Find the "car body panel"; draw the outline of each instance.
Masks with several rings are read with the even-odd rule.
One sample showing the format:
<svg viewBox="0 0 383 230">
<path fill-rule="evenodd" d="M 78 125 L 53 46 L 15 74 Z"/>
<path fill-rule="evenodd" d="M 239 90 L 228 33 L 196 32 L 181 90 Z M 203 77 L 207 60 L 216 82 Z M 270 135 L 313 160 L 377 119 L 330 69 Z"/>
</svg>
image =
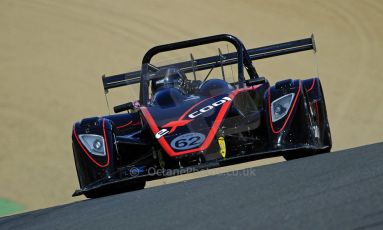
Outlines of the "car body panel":
<svg viewBox="0 0 383 230">
<path fill-rule="evenodd" d="M 84 194 L 89 197 L 95 197 L 127 189 L 143 188 L 145 181 L 162 177 L 157 174 L 151 175 L 151 170 L 160 170 L 205 169 L 270 156 L 282 155 L 290 159 L 330 151 L 332 143 L 323 93 L 320 79 L 315 77 L 304 80 L 286 80 L 280 81 L 271 86 L 265 78 L 259 76 L 252 64 L 252 60 L 315 49 L 313 38 L 300 40 L 247 50 L 240 40 L 231 35 L 218 35 L 155 47 L 149 50 L 144 57 L 141 71 L 132 72 L 103 78 L 105 92 L 113 88 L 131 84 L 140 84 L 140 100 L 115 107 L 115 111 L 120 112 L 126 107 L 126 113 L 87 118 L 75 123 L 72 131 L 73 151 L 80 187 L 73 195 Z M 156 66 L 150 63 L 151 58 L 159 53 L 199 45 L 209 44 L 218 41 L 228 41 L 235 45 L 237 52 L 194 60 L 192 64 L 188 62 L 181 62 L 166 66 Z M 223 79 L 212 77 L 208 80 L 210 72 L 203 81 L 196 79 L 195 72 L 221 67 Z M 226 82 L 223 66 L 238 64 L 238 81 Z M 167 78 L 178 82 L 176 86 L 162 84 L 164 70 L 176 67 L 177 77 Z M 149 88 L 155 81 L 163 86 L 150 94 Z M 194 73 L 194 79 L 188 79 L 186 74 Z M 244 69 L 250 78 L 246 80 Z M 102 154 L 95 152 L 104 150 Z"/>
</svg>

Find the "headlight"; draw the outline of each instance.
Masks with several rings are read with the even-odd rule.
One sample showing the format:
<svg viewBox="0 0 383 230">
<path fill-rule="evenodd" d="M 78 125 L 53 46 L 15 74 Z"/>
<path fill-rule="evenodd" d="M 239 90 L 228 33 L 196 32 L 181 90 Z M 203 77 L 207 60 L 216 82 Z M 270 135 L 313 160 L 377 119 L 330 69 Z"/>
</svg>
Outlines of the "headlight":
<svg viewBox="0 0 383 230">
<path fill-rule="evenodd" d="M 288 112 L 295 95 L 295 93 L 291 93 L 274 100 L 271 104 L 271 110 L 272 122 L 275 122 L 283 118 Z"/>
<path fill-rule="evenodd" d="M 88 151 L 94 155 L 100 156 L 104 156 L 106 155 L 105 146 L 104 140 L 102 136 L 91 134 L 82 134 L 78 136 L 80 137 L 79 138 L 84 145 Z"/>
</svg>

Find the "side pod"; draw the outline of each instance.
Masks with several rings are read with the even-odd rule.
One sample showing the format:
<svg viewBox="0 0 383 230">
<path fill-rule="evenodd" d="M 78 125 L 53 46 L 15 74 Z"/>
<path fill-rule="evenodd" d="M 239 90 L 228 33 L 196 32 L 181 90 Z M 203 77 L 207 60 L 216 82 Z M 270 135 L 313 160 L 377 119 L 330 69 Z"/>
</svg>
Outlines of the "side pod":
<svg viewBox="0 0 383 230">
<path fill-rule="evenodd" d="M 76 123 L 74 126 L 72 134 L 72 143 L 75 163 L 80 186 L 82 188 L 98 180 L 113 177 L 113 173 L 116 168 L 116 151 L 114 137 L 112 131 L 112 123 L 107 119 L 101 119 L 96 117 L 94 118 L 88 118 Z"/>
<path fill-rule="evenodd" d="M 270 141 L 270 147 L 274 149 L 296 149 L 304 147 L 315 147 L 315 142 L 313 132 L 311 128 L 312 124 L 312 119 L 309 113 L 309 109 L 306 91 L 303 82 L 300 80 L 293 80 L 290 79 L 278 82 L 267 91 L 265 95 L 266 114 L 269 139 Z"/>
</svg>

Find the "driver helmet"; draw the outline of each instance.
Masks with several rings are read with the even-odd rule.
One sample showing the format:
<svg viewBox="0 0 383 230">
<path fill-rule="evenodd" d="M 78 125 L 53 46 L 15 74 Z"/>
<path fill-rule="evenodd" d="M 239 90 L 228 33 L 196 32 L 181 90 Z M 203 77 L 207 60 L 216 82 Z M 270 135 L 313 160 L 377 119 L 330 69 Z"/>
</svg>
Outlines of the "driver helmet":
<svg viewBox="0 0 383 230">
<path fill-rule="evenodd" d="M 185 93 L 187 90 L 186 91 L 187 80 L 186 75 L 179 70 L 175 68 L 163 68 L 165 69 L 160 69 L 156 74 L 156 75 L 152 81 L 151 87 L 152 93 L 153 94 L 159 90 L 159 89 L 168 88 L 176 88 L 180 90 Z"/>
</svg>

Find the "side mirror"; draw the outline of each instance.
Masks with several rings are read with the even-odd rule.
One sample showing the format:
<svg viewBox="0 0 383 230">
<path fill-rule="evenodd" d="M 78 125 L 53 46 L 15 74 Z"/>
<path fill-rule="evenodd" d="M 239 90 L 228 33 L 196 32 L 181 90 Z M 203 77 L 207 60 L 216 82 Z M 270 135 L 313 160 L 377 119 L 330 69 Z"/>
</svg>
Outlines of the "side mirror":
<svg viewBox="0 0 383 230">
<path fill-rule="evenodd" d="M 120 105 L 116 106 L 113 108 L 115 113 L 117 113 L 130 110 L 130 109 L 134 109 L 134 106 L 132 102 L 130 102 Z"/>
<path fill-rule="evenodd" d="M 249 86 L 253 86 L 255 85 L 262 84 L 266 83 L 266 79 L 263 77 L 257 77 L 259 78 L 254 78 L 247 80 L 246 81 L 246 85 Z"/>
</svg>

